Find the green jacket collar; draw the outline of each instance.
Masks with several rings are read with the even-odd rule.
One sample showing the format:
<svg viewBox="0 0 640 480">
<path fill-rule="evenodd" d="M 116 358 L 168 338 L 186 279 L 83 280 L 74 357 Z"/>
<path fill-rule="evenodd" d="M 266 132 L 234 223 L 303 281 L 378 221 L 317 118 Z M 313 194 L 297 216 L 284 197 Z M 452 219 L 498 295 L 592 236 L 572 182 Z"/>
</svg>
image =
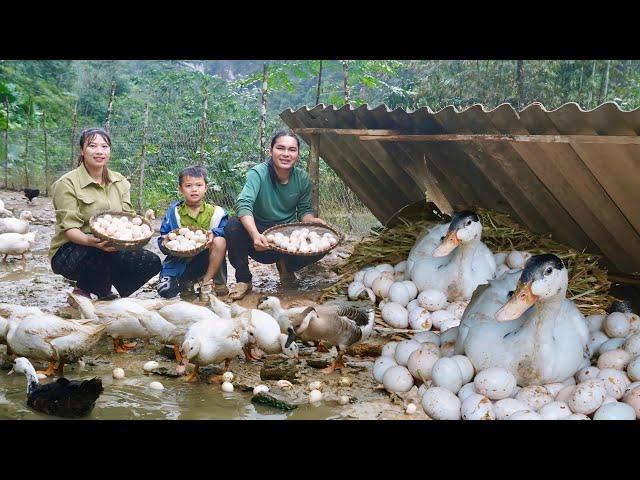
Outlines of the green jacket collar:
<svg viewBox="0 0 640 480">
<path fill-rule="evenodd" d="M 82 163 L 77 169 L 78 171 L 80 187 L 84 188 L 93 183 L 98 184 L 90 175 Z M 109 170 L 108 171 L 110 183 L 114 183 L 122 180 L 122 175 L 116 173 Z"/>
</svg>

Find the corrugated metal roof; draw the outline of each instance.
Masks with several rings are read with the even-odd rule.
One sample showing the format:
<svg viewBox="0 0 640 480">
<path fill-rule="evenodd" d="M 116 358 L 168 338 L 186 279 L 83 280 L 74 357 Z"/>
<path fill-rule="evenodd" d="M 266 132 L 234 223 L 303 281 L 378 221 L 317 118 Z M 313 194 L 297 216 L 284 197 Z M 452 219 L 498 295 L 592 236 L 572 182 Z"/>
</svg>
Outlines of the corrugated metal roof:
<svg viewBox="0 0 640 480">
<path fill-rule="evenodd" d="M 640 272 L 640 144 L 609 143 L 551 143 L 523 141 L 370 141 L 355 135 L 324 133 L 318 136 L 320 155 L 352 189 L 383 224 L 401 208 L 424 198 L 425 192 L 445 211 L 450 204 L 454 209 L 482 207 L 508 213 L 535 233 L 551 233 L 555 239 L 579 249 L 601 253 L 621 272 Z M 607 137 L 612 136 L 638 136 L 640 132 L 640 109 L 624 112 L 615 103 L 609 102 L 586 112 L 573 102 L 549 111 L 537 102 L 518 112 L 507 103 L 490 110 L 479 104 L 460 110 L 450 106 L 436 112 L 423 108 L 413 111 L 402 109 L 390 110 L 385 104 L 372 109 L 367 105 L 356 108 L 319 105 L 281 112 L 281 118 L 292 128 L 363 129 L 383 129 L 413 134 L 580 135 Z M 309 144 L 313 134 L 301 132 L 301 137 Z"/>
</svg>

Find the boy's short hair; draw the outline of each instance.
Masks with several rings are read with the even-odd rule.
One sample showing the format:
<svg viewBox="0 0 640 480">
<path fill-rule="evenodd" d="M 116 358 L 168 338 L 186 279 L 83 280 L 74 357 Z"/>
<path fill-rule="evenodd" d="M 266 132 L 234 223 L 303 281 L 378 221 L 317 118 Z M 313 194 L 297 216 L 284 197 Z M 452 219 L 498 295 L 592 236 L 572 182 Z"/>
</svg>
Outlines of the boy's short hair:
<svg viewBox="0 0 640 480">
<path fill-rule="evenodd" d="M 190 166 L 183 169 L 179 174 L 179 185 L 181 186 L 183 182 L 184 177 L 186 176 L 195 178 L 202 177 L 206 185 L 208 182 L 205 169 L 200 166 Z"/>
</svg>

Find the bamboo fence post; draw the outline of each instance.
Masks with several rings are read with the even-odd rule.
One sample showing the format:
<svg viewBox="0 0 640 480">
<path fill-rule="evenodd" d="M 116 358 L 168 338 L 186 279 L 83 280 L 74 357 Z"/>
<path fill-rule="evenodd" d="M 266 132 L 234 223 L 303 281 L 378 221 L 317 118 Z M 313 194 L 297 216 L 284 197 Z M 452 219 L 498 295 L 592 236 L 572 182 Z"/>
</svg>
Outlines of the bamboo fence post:
<svg viewBox="0 0 640 480">
<path fill-rule="evenodd" d="M 318 135 L 312 135 L 311 138 L 308 166 L 308 173 L 310 178 L 312 190 L 312 208 L 314 209 L 316 217 L 320 217 L 319 210 L 319 145 L 320 139 Z"/>
<path fill-rule="evenodd" d="M 260 126 L 260 159 L 264 161 L 266 149 L 266 138 L 265 140 L 266 120 L 267 97 L 268 89 L 268 64 L 266 61 L 263 65 L 263 79 L 262 88 L 261 103 Z"/>
<path fill-rule="evenodd" d="M 45 167 L 45 196 L 48 196 L 49 178 L 49 171 L 48 152 L 47 135 L 46 118 L 46 114 L 47 113 L 43 112 L 42 119 L 42 125 L 44 137 L 44 145 Z"/>
<path fill-rule="evenodd" d="M 110 128 L 110 119 L 112 111 L 112 107 L 115 96 L 116 84 L 116 82 L 112 80 L 112 84 L 110 98 L 108 106 L 107 115 L 105 125 L 105 130 L 108 132 Z"/>
<path fill-rule="evenodd" d="M 29 173 L 28 169 L 29 149 L 29 142 L 31 123 L 32 101 L 31 96 L 29 96 L 28 110 L 27 117 L 27 125 L 25 143 L 25 147 L 23 159 L 24 163 L 25 183 L 25 187 L 29 189 Z"/>
<path fill-rule="evenodd" d="M 5 103 L 6 117 L 7 125 L 4 132 L 5 154 L 4 176 L 5 178 L 5 188 L 8 188 L 8 140 L 9 118 L 9 102 L 8 97 L 5 97 Z"/>
<path fill-rule="evenodd" d="M 139 201 L 139 211 L 142 211 L 144 204 L 144 187 L 145 171 L 146 149 L 147 134 L 148 122 L 148 105 L 149 104 L 145 103 L 143 132 L 142 143 L 141 159 L 140 164 L 140 170 L 139 193 L 138 197 Z"/>
<path fill-rule="evenodd" d="M 204 165 L 204 159 L 205 155 L 204 148 L 204 144 L 206 135 L 207 125 L 208 98 L 209 91 L 205 88 L 204 94 L 203 109 L 201 124 L 201 132 L 199 145 L 200 159 L 200 166 Z"/>
<path fill-rule="evenodd" d="M 75 103 L 73 116 L 72 119 L 72 123 L 71 146 L 71 155 L 70 159 L 71 165 L 71 169 L 75 169 L 75 165 L 74 150 L 76 129 L 77 113 L 77 100 Z"/>
</svg>

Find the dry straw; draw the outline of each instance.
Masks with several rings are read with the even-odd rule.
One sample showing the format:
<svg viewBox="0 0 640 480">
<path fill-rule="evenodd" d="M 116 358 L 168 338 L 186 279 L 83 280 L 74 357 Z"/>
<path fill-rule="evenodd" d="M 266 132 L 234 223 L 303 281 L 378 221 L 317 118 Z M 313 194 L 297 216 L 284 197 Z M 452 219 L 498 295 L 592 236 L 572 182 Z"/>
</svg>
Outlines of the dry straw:
<svg viewBox="0 0 640 480">
<path fill-rule="evenodd" d="M 584 315 L 603 313 L 611 304 L 614 299 L 608 292 L 611 284 L 607 276 L 607 271 L 597 263 L 601 256 L 576 250 L 551 239 L 549 235 L 538 235 L 532 233 L 505 214 L 483 209 L 477 209 L 483 225 L 482 241 L 494 252 L 517 250 L 529 252 L 533 254 L 552 253 L 561 258 L 569 272 L 568 295 Z M 434 211 L 435 206 L 430 203 L 420 207 L 400 212 L 393 227 L 375 231 L 356 246 L 352 255 L 334 269 L 341 276 L 338 282 L 323 291 L 321 301 L 344 297 L 347 287 L 358 270 L 368 265 L 384 263 L 394 264 L 406 259 L 418 236 L 426 229 L 449 220 Z"/>
</svg>

